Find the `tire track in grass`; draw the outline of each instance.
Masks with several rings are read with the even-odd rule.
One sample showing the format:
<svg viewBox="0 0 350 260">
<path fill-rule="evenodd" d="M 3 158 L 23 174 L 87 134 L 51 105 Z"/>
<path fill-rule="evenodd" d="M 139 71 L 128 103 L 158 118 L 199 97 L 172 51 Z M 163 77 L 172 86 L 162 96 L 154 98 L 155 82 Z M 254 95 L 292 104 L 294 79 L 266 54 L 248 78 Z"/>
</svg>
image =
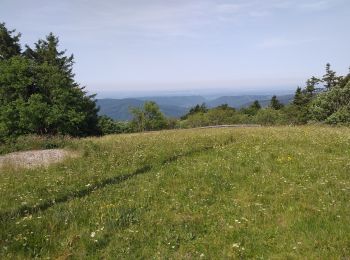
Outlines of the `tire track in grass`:
<svg viewBox="0 0 350 260">
<path fill-rule="evenodd" d="M 40 211 L 44 211 L 52 207 L 57 204 L 65 203 L 77 198 L 82 198 L 89 195 L 93 192 L 104 188 L 110 185 L 116 185 L 135 177 L 139 175 L 145 174 L 149 172 L 159 164 L 149 165 L 145 165 L 137 169 L 131 173 L 118 176 L 111 177 L 98 182 L 94 183 L 89 186 L 79 190 L 66 194 L 60 196 L 52 200 L 48 200 L 34 206 L 25 205 L 13 210 L 8 211 L 0 212 L 0 221 L 3 222 L 8 220 L 17 218 L 22 217 L 36 213 Z M 173 155 L 161 161 L 160 165 L 164 165 L 178 160 L 179 159 L 211 150 L 213 150 L 217 145 L 213 145 L 211 146 L 205 146 L 198 149 L 191 150 L 186 152 Z M 232 135 L 227 141 L 220 144 L 224 146 L 229 144 L 234 141 Z"/>
</svg>

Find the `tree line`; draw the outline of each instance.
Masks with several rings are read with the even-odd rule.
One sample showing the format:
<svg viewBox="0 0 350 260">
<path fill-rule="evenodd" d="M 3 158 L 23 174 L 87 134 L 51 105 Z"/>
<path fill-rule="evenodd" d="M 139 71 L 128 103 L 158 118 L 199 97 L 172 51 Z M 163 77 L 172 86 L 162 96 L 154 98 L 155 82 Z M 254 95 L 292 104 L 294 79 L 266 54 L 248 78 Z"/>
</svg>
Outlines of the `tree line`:
<svg viewBox="0 0 350 260">
<path fill-rule="evenodd" d="M 297 87 L 291 104 L 282 104 L 275 95 L 271 99 L 268 106 L 264 108 L 257 100 L 247 107 L 239 109 L 234 108 L 224 104 L 214 108 L 209 109 L 205 104 L 199 104 L 189 109 L 188 113 L 184 115 L 179 119 L 166 118 L 161 112 L 156 103 L 150 101 L 145 103 L 142 108 L 135 108 L 131 109 L 134 119 L 130 122 L 118 122 L 106 117 L 104 119 L 104 123 L 103 132 L 109 134 L 114 133 L 137 132 L 165 129 L 199 127 L 212 125 L 233 124 L 250 124 L 273 125 L 299 125 L 317 123 L 336 125 L 350 125 L 350 72 L 345 76 L 339 76 L 331 68 L 330 64 L 327 63 L 325 73 L 322 77 L 318 78 L 314 76 L 307 80 L 304 87 Z"/>
<path fill-rule="evenodd" d="M 166 129 L 195 127 L 212 125 L 252 123 L 267 125 L 281 125 L 290 124 L 297 125 L 311 123 L 324 123 L 336 125 L 350 125 L 350 72 L 344 76 L 339 76 L 327 63 L 325 74 L 320 78 L 312 77 L 306 81 L 305 87 L 297 87 L 292 103 L 283 105 L 276 96 L 272 97 L 269 105 L 264 109 L 258 101 L 253 102 L 248 108 L 236 109 L 225 104 L 210 109 L 204 104 L 199 104 L 195 106 L 179 119 L 165 117 L 155 102 L 148 101 L 140 108 L 129 108 L 134 118 L 129 122 L 118 122 L 106 116 L 99 116 L 96 104 L 95 95 L 88 95 L 84 88 L 75 81 L 73 70 L 74 59 L 73 55 L 66 55 L 66 51 L 59 51 L 59 39 L 52 33 L 37 41 L 32 48 L 26 44 L 23 49 L 19 42 L 21 35 L 14 30 L 7 29 L 5 23 L 0 23 L 0 142 L 26 134 L 84 136 L 131 132 L 137 132 Z"/>
</svg>

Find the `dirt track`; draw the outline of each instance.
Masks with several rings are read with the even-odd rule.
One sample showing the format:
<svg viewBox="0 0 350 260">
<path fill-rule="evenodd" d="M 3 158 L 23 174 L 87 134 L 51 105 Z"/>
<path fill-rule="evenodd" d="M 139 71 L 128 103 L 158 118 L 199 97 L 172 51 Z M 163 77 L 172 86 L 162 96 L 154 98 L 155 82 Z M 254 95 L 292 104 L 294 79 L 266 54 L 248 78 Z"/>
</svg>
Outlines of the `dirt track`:
<svg viewBox="0 0 350 260">
<path fill-rule="evenodd" d="M 19 168 L 31 168 L 39 166 L 47 166 L 53 163 L 56 163 L 61 161 L 67 157 L 75 156 L 73 153 L 62 149 L 52 149 L 50 150 L 39 150 L 20 152 L 11 153 L 6 155 L 0 156 L 0 168 L 4 167 Z"/>
</svg>

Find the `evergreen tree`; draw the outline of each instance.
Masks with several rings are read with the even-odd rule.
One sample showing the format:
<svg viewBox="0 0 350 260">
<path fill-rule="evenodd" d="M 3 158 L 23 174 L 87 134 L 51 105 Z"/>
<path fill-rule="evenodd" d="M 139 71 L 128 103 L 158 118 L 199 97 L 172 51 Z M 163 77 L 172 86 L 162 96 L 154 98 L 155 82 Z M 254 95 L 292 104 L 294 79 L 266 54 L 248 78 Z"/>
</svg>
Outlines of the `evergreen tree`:
<svg viewBox="0 0 350 260">
<path fill-rule="evenodd" d="M 339 77 L 337 76 L 335 71 L 331 70 L 331 66 L 330 63 L 327 63 L 326 66 L 326 73 L 323 77 L 322 80 L 324 83 L 324 87 L 328 90 L 329 90 L 337 85 L 342 81 L 342 77 L 341 76 Z"/>
<path fill-rule="evenodd" d="M 50 34 L 46 41 L 40 40 L 35 50 L 27 49 L 24 55 L 11 57 L 6 59 L 0 60 L 0 137 L 5 137 L 11 135 L 17 136 L 23 134 L 33 133 L 38 134 L 66 134 L 74 136 L 83 136 L 99 134 L 97 110 L 94 96 L 88 96 L 86 92 L 75 82 L 72 72 L 73 56 L 66 57 L 63 52 L 57 50 L 58 42 L 58 38 Z"/>
<path fill-rule="evenodd" d="M 312 96 L 314 95 L 316 90 L 319 88 L 317 88 L 318 84 L 322 81 L 321 80 L 313 76 L 313 77 L 307 80 L 306 85 L 306 89 L 305 87 L 306 92 Z"/>
<path fill-rule="evenodd" d="M 301 87 L 298 87 L 295 93 L 291 109 L 289 110 L 293 113 L 292 117 L 292 121 L 297 124 L 306 124 L 309 119 L 308 108 L 310 104 L 310 100 L 307 98 L 307 94 L 306 93 L 302 91 Z"/>
<path fill-rule="evenodd" d="M 180 118 L 183 120 L 187 119 L 190 115 L 193 115 L 199 113 L 206 113 L 208 112 L 208 108 L 207 108 L 205 103 L 200 104 L 202 105 L 197 104 L 197 105 L 191 108 L 190 108 L 189 112 L 185 115 Z"/>
<path fill-rule="evenodd" d="M 284 106 L 277 98 L 275 94 L 271 99 L 269 107 L 275 110 L 278 110 L 284 107 Z"/>
<path fill-rule="evenodd" d="M 256 100 L 247 108 L 242 108 L 241 111 L 243 113 L 250 116 L 255 116 L 257 113 L 261 108 L 261 106 L 258 100 Z"/>
<path fill-rule="evenodd" d="M 249 107 L 256 110 L 262 109 L 261 108 L 261 106 L 258 100 L 255 100 L 251 106 Z"/>
<path fill-rule="evenodd" d="M 19 42 L 21 34 L 19 33 L 15 35 L 15 30 L 8 30 L 5 25 L 5 23 L 0 23 L 0 60 L 4 60 L 21 54 L 21 48 Z"/>
<path fill-rule="evenodd" d="M 339 85 L 342 89 L 343 88 L 350 82 L 350 68 L 349 66 L 349 71 L 347 75 L 344 77 L 343 78 L 340 83 Z"/>
<path fill-rule="evenodd" d="M 223 105 L 219 105 L 217 108 L 216 106 L 216 109 L 223 110 L 236 111 L 236 109 L 232 107 L 231 107 L 227 104 L 222 104 Z"/>
<path fill-rule="evenodd" d="M 304 106 L 305 102 L 301 87 L 298 87 L 296 90 L 294 97 L 293 102 L 294 105 L 299 107 Z"/>
<path fill-rule="evenodd" d="M 35 44 L 35 48 L 31 49 L 27 44 L 25 52 L 24 50 L 24 55 L 40 64 L 46 63 L 57 67 L 61 70 L 65 72 L 71 77 L 73 77 L 72 70 L 74 62 L 74 57 L 72 54 L 66 57 L 66 51 L 58 51 L 59 43 L 59 38 L 52 33 L 48 34 L 45 40 L 41 39 Z"/>
</svg>

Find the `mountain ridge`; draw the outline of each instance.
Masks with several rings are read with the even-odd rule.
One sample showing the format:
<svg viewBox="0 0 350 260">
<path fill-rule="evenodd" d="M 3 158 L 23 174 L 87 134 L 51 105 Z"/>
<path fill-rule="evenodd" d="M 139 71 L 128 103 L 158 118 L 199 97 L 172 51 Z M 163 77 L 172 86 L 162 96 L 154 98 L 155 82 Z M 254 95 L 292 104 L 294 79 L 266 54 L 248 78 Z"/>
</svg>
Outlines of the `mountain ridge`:
<svg viewBox="0 0 350 260">
<path fill-rule="evenodd" d="M 227 104 L 232 107 L 238 109 L 249 106 L 251 104 L 257 99 L 263 107 L 267 107 L 273 95 L 251 95 L 229 96 L 223 96 L 213 99 L 209 99 L 199 95 L 193 95 L 191 96 L 157 96 L 149 97 L 127 98 L 117 99 L 111 98 L 101 99 L 97 99 L 97 104 L 100 108 L 99 114 L 108 116 L 116 120 L 125 121 L 132 119 L 132 115 L 129 110 L 133 107 L 142 107 L 146 101 L 155 101 L 159 106 L 161 111 L 168 117 L 178 118 L 187 113 L 191 107 L 196 106 L 194 105 L 205 103 L 209 108 L 213 108 L 223 104 Z M 288 104 L 293 98 L 293 94 L 283 95 L 277 96 L 281 103 Z"/>
</svg>

